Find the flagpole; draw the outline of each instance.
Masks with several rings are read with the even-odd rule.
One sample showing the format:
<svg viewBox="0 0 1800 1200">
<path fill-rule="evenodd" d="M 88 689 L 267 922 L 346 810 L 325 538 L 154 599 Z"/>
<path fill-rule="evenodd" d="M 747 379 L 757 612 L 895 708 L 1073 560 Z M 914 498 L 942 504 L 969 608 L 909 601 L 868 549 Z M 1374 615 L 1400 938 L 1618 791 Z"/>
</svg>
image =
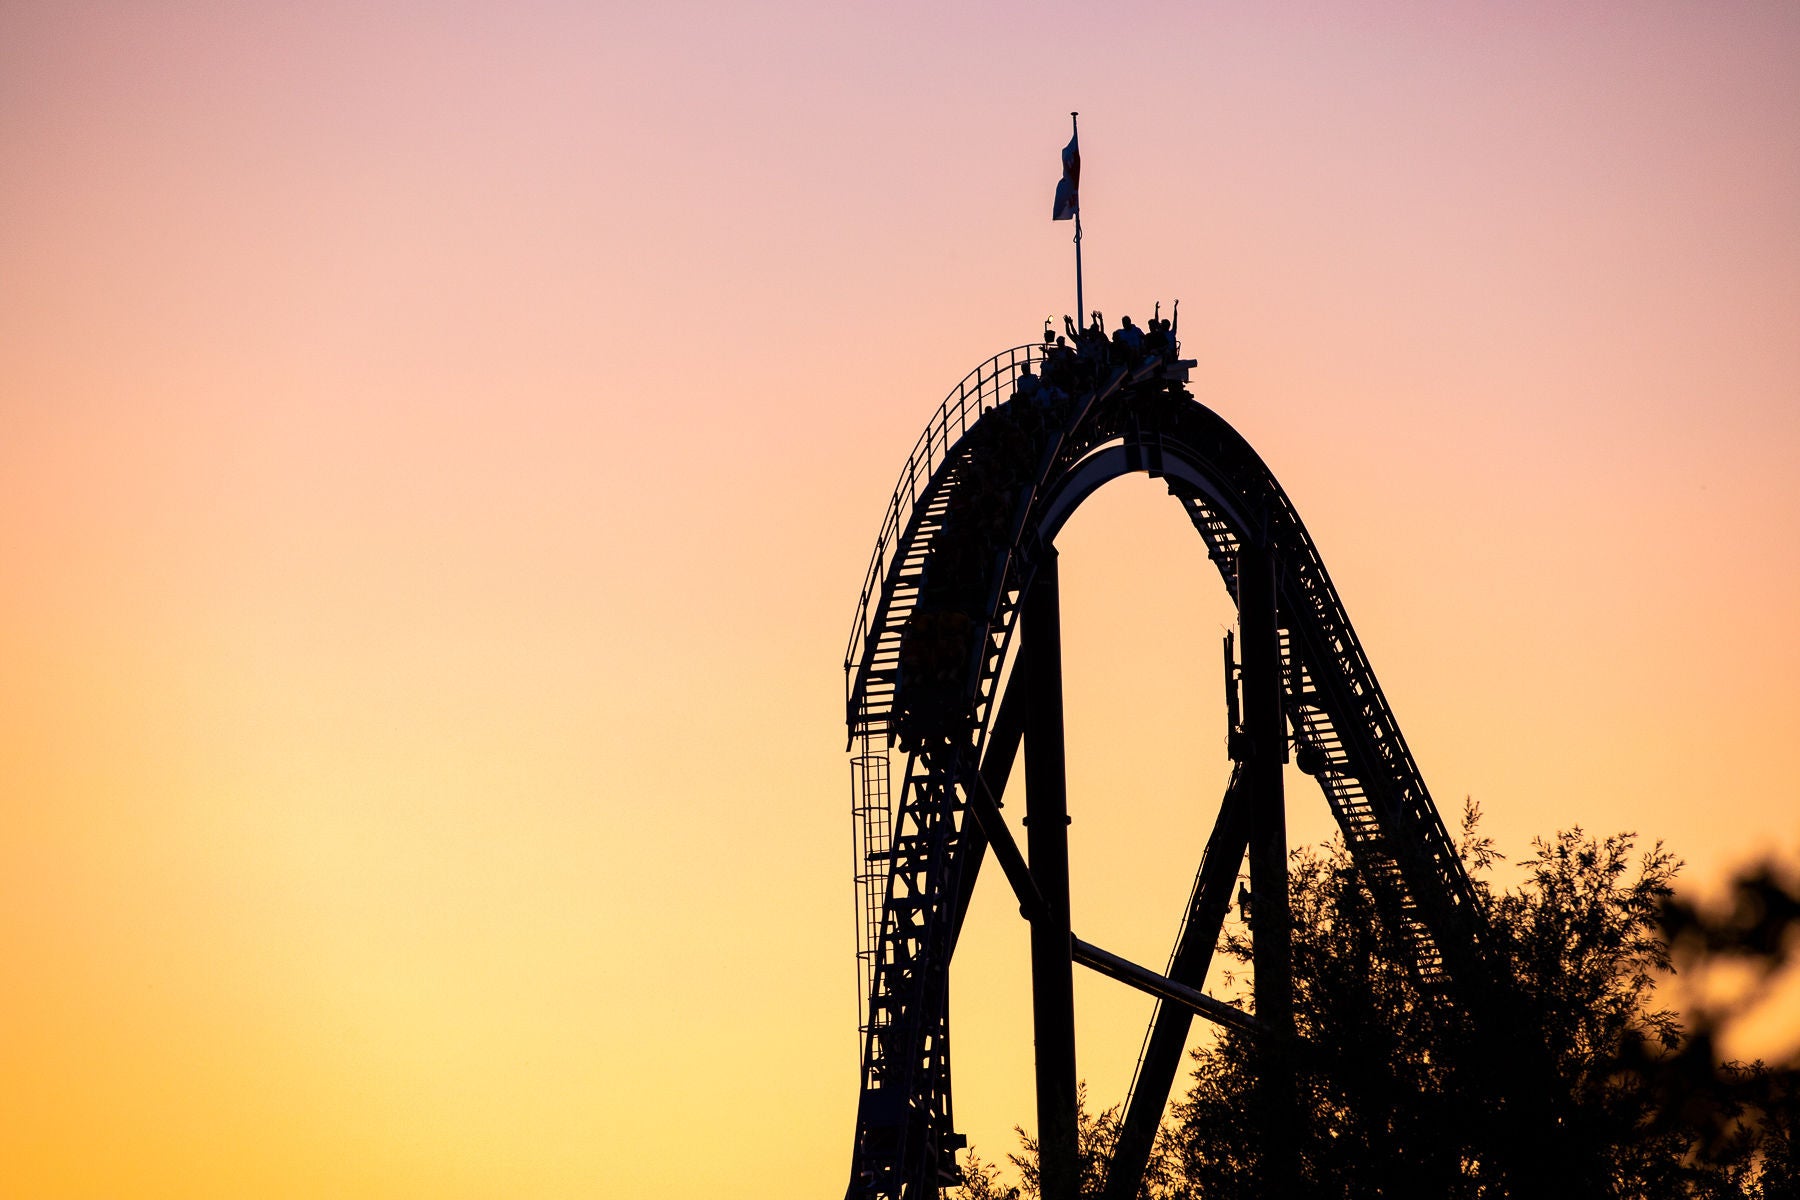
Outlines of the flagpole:
<svg viewBox="0 0 1800 1200">
<path fill-rule="evenodd" d="M 1081 249 L 1082 234 L 1079 196 L 1077 195 L 1074 217 L 1075 223 L 1074 237 L 1077 293 L 1076 320 L 1078 330 L 1087 326 L 1087 314 L 1084 306 Z M 1078 112 L 1072 112 L 1072 136 L 1078 146 Z"/>
</svg>

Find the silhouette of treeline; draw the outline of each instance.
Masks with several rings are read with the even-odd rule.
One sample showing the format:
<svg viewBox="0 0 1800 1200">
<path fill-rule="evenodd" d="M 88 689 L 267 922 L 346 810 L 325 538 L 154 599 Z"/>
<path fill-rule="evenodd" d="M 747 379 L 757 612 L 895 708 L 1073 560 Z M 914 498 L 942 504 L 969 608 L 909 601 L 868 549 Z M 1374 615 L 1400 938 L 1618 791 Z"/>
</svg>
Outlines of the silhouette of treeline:
<svg viewBox="0 0 1800 1200">
<path fill-rule="evenodd" d="M 1578 828 L 1533 843 L 1521 886 L 1501 893 L 1489 881 L 1498 854 L 1468 807 L 1460 848 L 1493 925 L 1496 951 L 1515 982 L 1512 1017 L 1547 1050 L 1552 1067 L 1551 1093 L 1513 1094 L 1467 1018 L 1423 998 L 1340 842 L 1292 856 L 1294 995 L 1303 1049 L 1292 1055 L 1229 1029 L 1195 1053 L 1192 1087 L 1160 1130 L 1139 1196 L 1151 1200 L 1193 1200 L 1270 1195 L 1257 1079 L 1264 1070 L 1289 1070 L 1296 1081 L 1302 1114 L 1281 1140 L 1298 1159 L 1300 1196 L 1478 1198 L 1542 1196 L 1546 1176 L 1558 1197 L 1800 1198 L 1800 1073 L 1794 1066 L 1720 1060 L 1720 1030 L 1766 992 L 1800 937 L 1800 883 L 1765 865 L 1739 876 L 1723 906 L 1705 907 L 1674 896 L 1678 860 L 1659 843 L 1639 854 L 1634 834 L 1592 838 Z M 1701 1003 L 1681 1015 L 1663 1004 L 1675 971 L 1695 979 L 1723 966 L 1749 967 L 1757 986 L 1729 1005 Z M 1036 1142 L 1022 1129 L 1023 1153 L 1009 1155 L 1020 1183 L 1008 1186 L 993 1165 L 972 1158 L 966 1186 L 950 1194 L 974 1200 L 1037 1195 Z M 1099 1197 L 1119 1125 L 1118 1108 L 1091 1115 L 1083 1105 L 1080 1124 L 1081 1195 Z M 1227 926 L 1218 948 L 1231 962 L 1249 964 L 1251 946 L 1243 929 Z M 1565 1136 L 1524 1146 L 1508 1130 L 1545 1126 Z"/>
</svg>

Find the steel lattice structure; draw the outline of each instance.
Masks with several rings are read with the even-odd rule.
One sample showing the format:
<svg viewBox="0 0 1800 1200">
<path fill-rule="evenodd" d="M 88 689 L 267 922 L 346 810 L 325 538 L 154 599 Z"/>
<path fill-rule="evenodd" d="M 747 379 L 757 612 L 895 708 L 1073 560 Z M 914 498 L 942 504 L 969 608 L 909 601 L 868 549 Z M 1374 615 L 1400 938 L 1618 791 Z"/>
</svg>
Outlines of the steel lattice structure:
<svg viewBox="0 0 1800 1200">
<path fill-rule="evenodd" d="M 1301 769 L 1316 779 L 1357 864 L 1426 995 L 1449 1000 L 1486 985 L 1488 931 L 1471 884 L 1310 536 L 1273 474 L 1240 434 L 1187 390 L 1189 361 L 1086 344 L 1080 357 L 1025 345 L 992 357 L 949 393 L 907 461 L 876 542 L 845 657 L 855 819 L 863 1057 L 849 1197 L 922 1199 L 957 1181 L 948 1013 L 949 965 L 979 869 L 990 853 L 1004 870 L 1032 924 L 1040 1131 L 1046 1197 L 1055 1200 L 1058 1145 L 1073 1155 L 1073 1023 L 1066 993 L 1071 961 L 1094 968 L 1160 997 L 1107 1183 L 1110 1198 L 1133 1196 L 1194 1015 L 1281 1035 L 1288 1013 L 1285 848 L 1281 768 L 1294 746 Z M 1074 510 L 1105 482 L 1132 472 L 1162 478 L 1195 527 L 1239 610 L 1237 662 L 1228 643 L 1235 767 L 1167 976 L 1128 963 L 1071 935 L 1068 925 L 1055 537 Z M 1198 992 L 1246 850 L 1261 919 L 1255 937 L 1256 1019 Z M 999 814 L 997 801 L 1024 741 L 1030 866 Z M 894 796 L 888 766 L 894 748 L 905 757 Z"/>
</svg>

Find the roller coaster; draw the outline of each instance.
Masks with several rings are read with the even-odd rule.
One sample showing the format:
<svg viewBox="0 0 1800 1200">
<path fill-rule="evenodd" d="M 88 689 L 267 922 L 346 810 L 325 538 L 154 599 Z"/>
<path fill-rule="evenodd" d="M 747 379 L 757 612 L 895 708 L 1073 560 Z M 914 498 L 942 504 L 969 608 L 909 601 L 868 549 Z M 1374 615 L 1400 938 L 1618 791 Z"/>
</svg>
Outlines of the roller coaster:
<svg viewBox="0 0 1800 1200">
<path fill-rule="evenodd" d="M 1490 932 L 1467 875 L 1310 536 L 1274 475 L 1243 437 L 1188 390 L 1190 368 L 1172 341 L 1154 350 L 1127 349 L 1084 331 L 1078 349 L 1033 344 L 1002 351 L 969 373 L 941 403 L 904 465 L 875 543 L 844 658 L 852 792 L 862 1061 L 848 1199 L 925 1200 L 960 1181 L 952 1104 L 948 990 L 950 964 L 983 860 L 999 864 L 1030 923 L 1040 1174 L 1045 1200 L 1075 1195 L 1075 1076 L 1072 968 L 1082 964 L 1158 998 L 1106 1178 L 1107 1200 L 1135 1196 L 1195 1015 L 1277 1042 L 1293 1038 L 1282 765 L 1291 760 L 1318 784 L 1380 913 L 1428 1003 L 1469 1004 L 1485 984 Z M 1079 505 L 1106 482 L 1132 472 L 1160 479 L 1194 525 L 1239 614 L 1224 651 L 1233 770 L 1167 969 L 1154 972 L 1076 937 L 1070 927 L 1056 535 Z M 1246 855 L 1253 949 L 1253 1014 L 1200 991 Z M 1019 846 L 999 808 L 1022 742 L 1025 756 L 1025 847 Z"/>
</svg>

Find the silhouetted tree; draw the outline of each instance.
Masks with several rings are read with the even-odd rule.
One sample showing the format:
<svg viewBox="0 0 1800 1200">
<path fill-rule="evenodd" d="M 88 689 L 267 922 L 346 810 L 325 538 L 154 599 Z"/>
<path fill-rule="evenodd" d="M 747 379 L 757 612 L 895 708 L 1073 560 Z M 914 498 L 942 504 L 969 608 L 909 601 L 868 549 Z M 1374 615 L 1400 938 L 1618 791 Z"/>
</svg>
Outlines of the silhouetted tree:
<svg viewBox="0 0 1800 1200">
<path fill-rule="evenodd" d="M 1800 1197 L 1795 1151 L 1800 1127 L 1794 1071 L 1719 1061 L 1715 1046 L 1722 1013 L 1694 1013 L 1687 1028 L 1656 996 L 1677 958 L 1690 971 L 1723 957 L 1745 956 L 1769 978 L 1794 950 L 1800 923 L 1800 891 L 1766 870 L 1743 877 L 1722 914 L 1704 911 L 1674 898 L 1675 857 L 1659 844 L 1640 854 L 1630 833 L 1595 839 L 1576 829 L 1534 843 L 1518 888 L 1498 893 L 1488 880 L 1498 855 L 1477 832 L 1474 808 L 1465 815 L 1462 850 L 1494 934 L 1493 952 L 1504 977 L 1509 1035 L 1540 1047 L 1527 1070 L 1514 1070 L 1461 1006 L 1441 1004 L 1424 994 L 1341 842 L 1291 857 L 1295 1014 L 1302 1045 L 1284 1049 L 1226 1030 L 1196 1053 L 1192 1088 L 1163 1131 L 1141 1195 L 1146 1200 L 1264 1195 L 1265 1120 L 1257 1082 L 1266 1071 L 1288 1071 L 1295 1081 L 1300 1111 L 1287 1139 L 1308 1197 L 1498 1197 L 1515 1195 L 1787 1198 Z M 1080 1127 L 1083 1196 L 1098 1196 L 1117 1131 L 1117 1109 L 1089 1117 L 1083 1104 Z M 1035 1142 L 1021 1130 L 1020 1195 L 1036 1197 Z M 1228 927 L 1219 949 L 1229 962 L 1250 963 L 1250 942 L 1242 928 Z M 985 1164 L 963 1195 L 985 1199 L 1010 1194 Z"/>
<path fill-rule="evenodd" d="M 1497 895 L 1485 880 L 1496 854 L 1475 832 L 1473 810 L 1465 822 L 1464 853 L 1493 928 L 1493 952 L 1510 983 L 1503 1000 L 1513 1042 L 1497 1044 L 1461 1009 L 1424 995 L 1342 844 L 1294 855 L 1291 863 L 1296 1021 L 1304 1045 L 1291 1052 L 1227 1031 L 1196 1055 L 1195 1087 L 1176 1109 L 1183 1180 L 1203 1195 L 1252 1195 L 1263 1189 L 1262 1128 L 1252 1097 L 1264 1071 L 1292 1072 L 1302 1110 L 1292 1135 L 1304 1188 L 1312 1196 L 1489 1196 L 1521 1190 L 1521 1162 L 1540 1169 L 1546 1156 L 1566 1194 L 1677 1195 L 1700 1168 L 1685 1165 L 1681 1129 L 1656 1127 L 1653 1089 L 1613 1068 L 1624 1040 L 1672 1049 L 1680 1040 L 1675 1015 L 1654 1005 L 1654 980 L 1669 967 L 1667 948 L 1656 923 L 1678 863 L 1659 845 L 1637 856 L 1631 834 L 1594 839 L 1576 829 L 1535 844 L 1520 888 Z M 1250 943 L 1242 931 L 1228 930 L 1220 948 L 1230 959 L 1249 962 Z M 1529 1071 L 1493 1052 L 1526 1044 L 1544 1049 Z M 1558 1144 L 1521 1145 L 1524 1130 L 1547 1129 Z"/>
<path fill-rule="evenodd" d="M 1099 1196 L 1119 1133 L 1120 1109 L 1114 1106 L 1095 1114 L 1088 1110 L 1085 1083 L 1078 1088 L 1077 1105 L 1078 1178 L 1081 1196 Z M 1018 1200 L 1040 1196 L 1037 1139 L 1022 1127 L 1014 1129 L 1021 1141 L 1022 1152 L 1007 1156 L 1021 1181 L 1016 1187 L 1005 1184 L 995 1164 L 985 1162 L 972 1152 L 965 1172 L 969 1181 L 955 1194 L 962 1200 Z M 1154 1144 L 1140 1195 L 1150 1200 L 1175 1200 L 1188 1194 L 1180 1189 L 1171 1129 L 1161 1130 Z"/>
<path fill-rule="evenodd" d="M 1655 1094 L 1658 1130 L 1681 1129 L 1691 1137 L 1694 1158 L 1732 1172 L 1746 1195 L 1759 1200 L 1793 1200 L 1800 1197 L 1800 1072 L 1795 1064 L 1740 1063 L 1722 1058 L 1719 1046 L 1730 1024 L 1767 998 L 1780 973 L 1800 954 L 1800 876 L 1773 863 L 1760 863 L 1738 872 L 1721 902 L 1708 905 L 1674 895 L 1665 900 L 1659 922 L 1676 968 L 1688 981 L 1684 1036 L 1674 1048 L 1659 1048 L 1628 1037 L 1620 1049 L 1615 1069 Z M 1734 994 L 1714 995 L 1707 986 L 1708 976 L 1723 968 L 1748 982 Z"/>
</svg>

